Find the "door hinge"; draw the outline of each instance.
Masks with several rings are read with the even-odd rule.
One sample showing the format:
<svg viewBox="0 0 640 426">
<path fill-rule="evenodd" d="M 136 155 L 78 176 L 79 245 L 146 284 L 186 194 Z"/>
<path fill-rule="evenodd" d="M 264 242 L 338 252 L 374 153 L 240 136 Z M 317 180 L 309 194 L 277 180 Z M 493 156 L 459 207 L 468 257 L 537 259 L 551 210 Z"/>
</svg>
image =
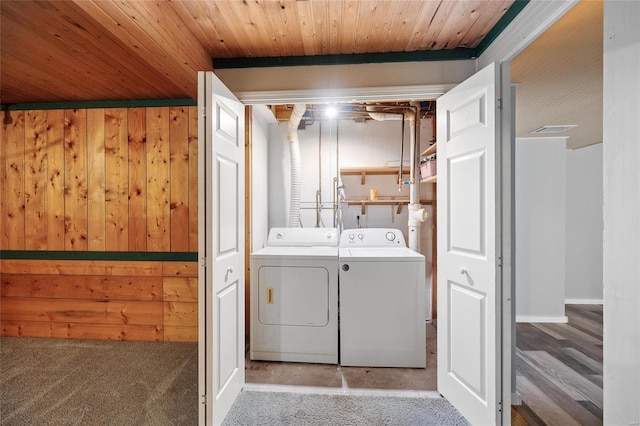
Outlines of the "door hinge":
<svg viewBox="0 0 640 426">
<path fill-rule="evenodd" d="M 503 257 L 501 256 L 500 255 L 497 259 L 497 267 L 502 268 L 503 264 Z"/>
<path fill-rule="evenodd" d="M 207 402 L 206 394 L 202 394 L 204 395 L 201 395 L 202 400 L 201 401 L 202 405 L 206 405 L 207 404 L 206 400 Z"/>
<path fill-rule="evenodd" d="M 202 109 L 201 116 L 205 118 L 206 118 L 206 107 L 202 107 Z"/>
<path fill-rule="evenodd" d="M 497 101 L 497 108 L 501 110 L 503 109 L 502 100 L 502 98 L 498 98 Z"/>
<path fill-rule="evenodd" d="M 501 414 L 502 410 L 502 401 L 501 401 L 499 402 L 498 403 L 498 412 L 500 412 Z"/>
</svg>

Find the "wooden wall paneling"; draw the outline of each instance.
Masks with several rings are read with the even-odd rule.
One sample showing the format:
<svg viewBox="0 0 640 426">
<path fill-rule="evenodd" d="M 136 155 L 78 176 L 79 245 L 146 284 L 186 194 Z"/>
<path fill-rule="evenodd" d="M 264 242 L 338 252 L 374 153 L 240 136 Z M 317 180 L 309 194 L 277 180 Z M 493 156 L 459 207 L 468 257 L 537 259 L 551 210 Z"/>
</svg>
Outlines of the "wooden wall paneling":
<svg viewBox="0 0 640 426">
<path fill-rule="evenodd" d="M 170 277 L 174 276 L 179 277 L 189 277 L 198 278 L 198 266 L 197 262 L 174 262 L 168 261 L 166 262 L 162 262 L 162 276 L 166 277 Z"/>
<path fill-rule="evenodd" d="M 171 227 L 170 236 L 170 251 L 175 252 L 189 252 L 189 131 L 189 119 L 187 107 L 180 106 L 169 108 L 170 154 L 170 223 Z"/>
<path fill-rule="evenodd" d="M 25 149 L 25 176 L 24 193 L 25 215 L 25 250 L 40 250 L 47 249 L 46 184 L 47 180 L 46 129 L 46 111 L 31 110 L 26 112 L 25 119 L 25 139 L 24 143 Z"/>
<path fill-rule="evenodd" d="M 170 216 L 169 193 L 170 189 L 169 180 L 169 157 L 170 153 L 169 142 L 169 107 L 153 107 L 147 109 L 147 141 L 146 145 L 147 155 L 147 251 L 170 252 Z"/>
<path fill-rule="evenodd" d="M 7 207 L 6 203 L 7 181 L 7 141 L 8 137 L 7 132 L 7 124 L 3 123 L 1 132 L 0 133 L 0 189 L 3 193 L 0 197 L 0 248 L 3 249 L 8 248 L 8 243 L 6 234 L 3 227 L 2 227 L 7 219 Z"/>
<path fill-rule="evenodd" d="M 155 325 L 162 324 L 163 319 L 162 312 L 162 302 L 151 301 L 99 301 L 68 299 L 11 298 L 4 298 L 0 299 L 3 308 L 0 314 L 0 319 L 4 321 L 43 321 L 77 323 L 108 324 L 138 324 Z"/>
<path fill-rule="evenodd" d="M 46 134 L 47 148 L 47 166 L 46 199 L 47 232 L 46 237 L 48 250 L 64 250 L 65 240 L 65 207 L 64 203 L 65 199 L 64 192 L 65 177 L 64 179 L 65 167 L 64 156 L 65 152 L 64 143 L 64 110 L 46 110 L 47 124 Z"/>
<path fill-rule="evenodd" d="M 191 327 L 169 326 L 164 326 L 164 341 L 169 342 L 198 342 L 198 327 Z"/>
<path fill-rule="evenodd" d="M 163 323 L 166 326 L 175 326 L 198 327 L 198 303 L 185 302 L 164 301 L 164 314 Z"/>
<path fill-rule="evenodd" d="M 146 134 L 146 108 L 129 108 L 127 121 L 128 125 L 129 183 L 128 187 L 129 195 L 129 239 L 129 251 L 147 251 L 147 211 L 146 206 L 147 202 L 146 185 L 147 175 L 146 148 L 147 135 Z"/>
<path fill-rule="evenodd" d="M 163 287 L 163 301 L 198 302 L 198 279 L 195 277 L 163 277 L 162 281 Z"/>
<path fill-rule="evenodd" d="M 65 243 L 65 251 L 86 251 L 88 247 L 87 240 L 88 215 L 87 204 L 87 164 L 86 141 L 86 110 L 81 109 L 65 110 Z"/>
<path fill-rule="evenodd" d="M 161 276 L 118 276 L 94 275 L 8 274 L 4 273 L 0 279 L 0 295 L 4 297 L 73 299 L 96 300 L 116 300 L 161 301 L 163 294 L 163 282 Z M 188 299 L 188 285 L 175 285 L 176 292 Z M 181 278 L 186 281 L 190 278 Z"/>
<path fill-rule="evenodd" d="M 105 181 L 105 208 L 106 232 L 105 251 L 129 251 L 129 165 L 127 123 L 127 110 L 123 108 L 111 108 L 105 110 L 105 168 L 106 172 Z"/>
<path fill-rule="evenodd" d="M 198 111 L 197 106 L 188 107 L 189 121 L 188 150 L 189 148 L 189 186 L 188 190 L 189 198 L 189 252 L 198 252 L 198 187 L 199 183 L 198 174 Z"/>
<path fill-rule="evenodd" d="M 105 164 L 105 118 L 104 109 L 100 108 L 87 109 L 87 197 L 88 219 L 87 233 L 88 239 L 88 251 L 105 251 L 106 235 L 105 223 L 106 217 L 105 184 L 106 169 Z"/>
<path fill-rule="evenodd" d="M 0 279 L 0 335 L 7 336 L 129 340 L 184 341 L 196 342 L 198 338 L 198 317 L 197 262 L 37 260 L 17 260 L 1 259 L 0 266 L 3 273 Z"/>
<path fill-rule="evenodd" d="M 115 276 L 162 276 L 163 269 L 162 266 L 163 262 L 157 261 L 148 261 L 144 262 L 130 261 L 100 261 L 64 260 L 39 260 L 1 259 L 0 264 L 3 274 L 33 274 L 92 275 Z"/>
<path fill-rule="evenodd" d="M 89 339 L 112 340 L 135 341 L 163 341 L 163 332 L 162 327 L 154 325 L 136 325 L 87 324 L 75 323 L 61 323 L 26 321 L 1 321 L 0 329 L 2 336 L 20 337 L 58 338 L 75 339 Z"/>
<path fill-rule="evenodd" d="M 8 112 L 11 122 L 3 125 L 3 142 L 6 146 L 5 170 L 6 172 L 5 185 L 2 192 L 3 203 L 2 232 L 2 249 L 25 250 L 24 173 L 24 149 L 25 115 L 23 111 Z"/>
</svg>

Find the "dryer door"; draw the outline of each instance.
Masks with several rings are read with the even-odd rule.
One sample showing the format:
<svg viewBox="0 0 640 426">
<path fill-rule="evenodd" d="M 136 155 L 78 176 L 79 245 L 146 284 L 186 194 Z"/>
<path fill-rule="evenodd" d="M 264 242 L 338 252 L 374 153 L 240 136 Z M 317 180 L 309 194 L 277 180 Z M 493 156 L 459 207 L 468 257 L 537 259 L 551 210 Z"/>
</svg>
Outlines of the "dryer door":
<svg viewBox="0 0 640 426">
<path fill-rule="evenodd" d="M 259 269 L 258 310 L 258 316 L 259 322 L 265 325 L 324 327 L 329 323 L 329 272 L 323 267 L 264 266 Z"/>
</svg>

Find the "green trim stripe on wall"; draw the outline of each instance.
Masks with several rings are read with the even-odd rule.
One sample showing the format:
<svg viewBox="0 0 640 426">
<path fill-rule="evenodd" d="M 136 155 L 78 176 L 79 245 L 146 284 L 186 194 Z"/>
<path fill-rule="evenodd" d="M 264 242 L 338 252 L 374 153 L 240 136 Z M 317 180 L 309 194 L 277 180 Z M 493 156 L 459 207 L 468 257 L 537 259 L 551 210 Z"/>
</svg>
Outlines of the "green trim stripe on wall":
<svg viewBox="0 0 640 426">
<path fill-rule="evenodd" d="M 34 251 L 12 250 L 0 250 L 0 259 L 41 260 L 65 260 L 108 261 L 163 261 L 186 262 L 195 262 L 198 258 L 198 252 L 121 252 L 107 251 L 103 252 L 91 251 Z"/>
</svg>

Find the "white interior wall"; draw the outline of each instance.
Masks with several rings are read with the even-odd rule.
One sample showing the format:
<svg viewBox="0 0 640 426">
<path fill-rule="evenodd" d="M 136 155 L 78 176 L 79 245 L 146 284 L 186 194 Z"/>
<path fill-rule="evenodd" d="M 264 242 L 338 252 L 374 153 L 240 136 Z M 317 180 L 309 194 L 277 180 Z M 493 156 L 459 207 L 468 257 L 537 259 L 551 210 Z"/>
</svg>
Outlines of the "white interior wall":
<svg viewBox="0 0 640 426">
<path fill-rule="evenodd" d="M 567 322 L 564 310 L 565 288 L 565 281 L 566 158 L 566 138 L 516 138 L 515 167 L 516 273 L 516 322 Z"/>
<path fill-rule="evenodd" d="M 606 1 L 604 5 L 604 132 L 603 136 L 604 180 L 604 342 L 604 425 L 640 425 L 640 318 L 640 142 L 640 32 L 637 27 L 640 20 L 640 2 Z"/>
<path fill-rule="evenodd" d="M 599 143 L 584 148 L 567 151 L 566 156 L 567 173 L 566 224 L 566 242 L 565 295 L 566 303 L 602 303 L 603 295 L 602 267 L 603 245 L 603 182 L 602 165 L 603 144 Z"/>
<path fill-rule="evenodd" d="M 214 73 L 235 93 L 254 91 L 284 91 L 307 90 L 316 91 L 319 98 L 329 91 L 344 88 L 380 88 L 401 86 L 455 84 L 464 80 L 475 72 L 475 60 L 457 60 L 451 61 L 407 62 L 340 65 L 296 66 L 234 69 L 216 69 Z"/>
<path fill-rule="evenodd" d="M 269 193 L 268 188 L 268 155 L 269 125 L 277 123 L 270 110 L 265 105 L 257 105 L 253 107 L 252 122 L 252 159 L 251 182 L 252 187 L 251 214 L 252 223 L 251 230 L 251 251 L 258 250 L 266 245 L 268 233 L 268 216 L 266 213 L 269 205 L 268 198 Z"/>
<path fill-rule="evenodd" d="M 401 121 L 378 122 L 370 120 L 364 123 L 347 120 L 322 120 L 322 138 L 319 137 L 320 120 L 299 131 L 300 152 L 303 173 L 302 180 L 302 209 L 301 218 L 303 227 L 316 227 L 315 206 L 315 194 L 318 189 L 319 145 L 321 145 L 322 187 L 323 225 L 333 227 L 333 179 L 337 176 L 336 159 L 338 155 L 341 167 L 397 167 L 400 161 L 401 143 Z M 271 127 L 270 137 L 269 164 L 270 169 L 269 180 L 270 201 L 269 208 L 269 227 L 284 226 L 288 223 L 288 205 L 290 185 L 289 148 L 286 136 L 287 122 Z M 405 184 L 399 192 L 395 176 L 367 176 L 365 185 L 360 185 L 360 176 L 343 176 L 346 199 L 367 199 L 371 188 L 377 188 L 380 197 L 388 196 L 409 197 L 409 187 Z M 400 214 L 390 214 L 396 210 L 390 206 L 367 206 L 366 214 L 361 219 L 361 225 L 369 227 L 394 227 L 407 232 L 407 209 L 405 205 Z M 361 215 L 359 206 L 352 206 L 343 210 L 344 229 L 357 227 L 356 214 Z M 430 120 L 424 120 L 421 124 L 421 144 L 424 150 L 432 138 Z M 404 165 L 409 165 L 409 127 L 407 122 L 405 129 Z M 422 199 L 429 198 L 431 185 L 422 185 Z M 336 143 L 341 147 L 336 155 Z"/>
<path fill-rule="evenodd" d="M 321 180 L 322 204 L 321 226 L 332 227 L 334 219 L 333 209 L 334 179 L 337 175 L 336 160 L 339 156 L 340 167 L 371 167 L 400 166 L 402 120 L 380 122 L 369 120 L 364 123 L 351 120 L 321 120 L 307 126 L 298 132 L 302 170 L 301 222 L 303 227 L 316 227 L 315 198 Z M 269 227 L 286 227 L 288 222 L 290 183 L 289 149 L 287 137 L 287 122 L 270 127 L 269 162 L 269 202 L 268 207 Z M 342 205 L 343 229 L 362 227 L 396 228 L 402 231 L 408 242 L 408 208 L 405 204 L 398 215 L 396 206 L 366 206 L 366 215 L 362 215 L 360 205 L 350 206 Z M 409 198 L 409 186 L 405 185 L 398 192 L 397 177 L 388 175 L 384 176 L 366 176 L 366 183 L 362 186 L 360 176 L 342 176 L 342 182 L 345 187 L 346 199 L 368 199 L 371 188 L 377 188 L 379 197 L 394 196 Z M 430 295 L 431 266 L 431 220 L 423 224 L 421 231 L 421 251 L 425 256 L 427 294 Z M 421 121 L 420 141 L 422 150 L 426 149 L 433 137 L 431 119 Z M 408 121 L 405 125 L 405 145 L 403 159 L 405 165 L 409 165 L 409 126 Z M 432 184 L 423 184 L 421 188 L 421 200 L 433 199 Z M 321 179 L 318 172 L 320 165 L 322 169 Z M 336 155 L 336 142 L 340 152 Z M 426 208 L 431 215 L 432 211 L 430 206 Z M 427 312 L 431 311 L 429 304 Z M 322 131 L 320 139 L 320 126 Z M 320 154 L 321 164 L 318 160 Z"/>
</svg>

